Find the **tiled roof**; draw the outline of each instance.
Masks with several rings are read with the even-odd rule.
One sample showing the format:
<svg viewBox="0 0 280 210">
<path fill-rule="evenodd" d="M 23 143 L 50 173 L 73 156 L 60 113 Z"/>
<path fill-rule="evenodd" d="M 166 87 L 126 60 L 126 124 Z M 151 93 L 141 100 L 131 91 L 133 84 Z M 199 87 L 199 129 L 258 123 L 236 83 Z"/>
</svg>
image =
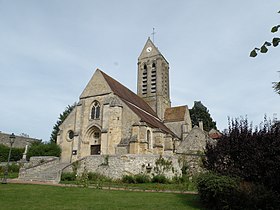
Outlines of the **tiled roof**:
<svg viewBox="0 0 280 210">
<path fill-rule="evenodd" d="M 222 134 L 218 131 L 214 129 L 211 129 L 209 132 L 209 137 L 213 139 L 218 139 L 222 137 Z"/>
<path fill-rule="evenodd" d="M 177 106 L 179 107 L 175 107 L 167 108 L 165 111 L 164 118 L 165 122 L 182 121 L 184 121 L 184 119 L 187 107 L 185 106 Z"/>
<path fill-rule="evenodd" d="M 107 82 L 114 94 L 118 96 L 131 110 L 141 118 L 141 120 L 145 122 L 151 126 L 151 127 L 158 128 L 167 133 L 174 135 L 173 132 L 168 129 L 158 117 L 156 113 L 153 110 L 144 100 L 127 88 L 117 81 L 106 74 L 100 70 L 104 78 Z"/>
</svg>

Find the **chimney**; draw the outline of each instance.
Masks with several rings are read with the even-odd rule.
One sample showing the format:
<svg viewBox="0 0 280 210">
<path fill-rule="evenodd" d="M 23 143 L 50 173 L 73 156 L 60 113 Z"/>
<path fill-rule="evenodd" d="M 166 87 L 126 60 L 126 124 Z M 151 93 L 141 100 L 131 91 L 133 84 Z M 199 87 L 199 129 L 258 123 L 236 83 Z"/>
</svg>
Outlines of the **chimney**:
<svg viewBox="0 0 280 210">
<path fill-rule="evenodd" d="M 199 121 L 199 127 L 203 132 L 203 121 Z"/>
</svg>

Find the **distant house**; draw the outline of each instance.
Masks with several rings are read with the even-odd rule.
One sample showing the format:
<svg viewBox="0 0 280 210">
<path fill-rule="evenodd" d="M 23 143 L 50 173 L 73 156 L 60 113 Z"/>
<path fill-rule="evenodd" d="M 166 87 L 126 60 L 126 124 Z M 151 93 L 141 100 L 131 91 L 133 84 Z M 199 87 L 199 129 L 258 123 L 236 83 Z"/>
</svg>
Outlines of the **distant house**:
<svg viewBox="0 0 280 210">
<path fill-rule="evenodd" d="M 27 136 L 16 135 L 15 141 L 13 145 L 14 148 L 25 148 L 26 145 L 30 146 L 33 142 L 40 142 L 41 140 L 35 138 L 25 137 Z M 0 132 L 0 144 L 7 145 L 5 146 L 10 146 L 10 136 L 11 134 L 4 133 Z"/>
</svg>

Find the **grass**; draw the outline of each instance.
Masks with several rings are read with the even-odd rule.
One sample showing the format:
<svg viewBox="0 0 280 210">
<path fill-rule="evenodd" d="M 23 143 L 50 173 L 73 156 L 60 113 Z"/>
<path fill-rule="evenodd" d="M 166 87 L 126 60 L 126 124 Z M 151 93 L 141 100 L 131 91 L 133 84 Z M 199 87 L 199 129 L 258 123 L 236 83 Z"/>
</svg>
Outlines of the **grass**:
<svg viewBox="0 0 280 210">
<path fill-rule="evenodd" d="M 104 209 L 147 209 L 151 210 L 156 209 L 179 209 L 196 210 L 201 209 L 200 206 L 197 195 L 185 194 L 163 193 L 139 192 L 104 190 L 100 190 L 88 188 L 68 187 L 49 186 L 41 185 L 10 184 L 9 184 L 4 185 L 0 185 L 0 208 L 7 210 L 16 210 L 20 209 L 22 210 L 29 209 L 27 210 L 42 209 L 46 210 L 51 209 L 57 209 L 61 210 L 65 209 L 69 210 L 73 209 L 77 210 Z"/>
<path fill-rule="evenodd" d="M 142 190 L 152 190 L 161 191 L 165 190 L 174 191 L 186 192 L 187 191 L 196 191 L 196 188 L 193 183 L 187 183 L 177 184 L 173 183 L 169 184 L 151 183 L 136 183 L 131 184 L 120 182 L 104 182 L 88 181 L 89 185 L 93 187 L 105 187 L 124 188 Z M 62 181 L 59 183 L 66 184 L 77 184 L 81 184 L 77 181 Z"/>
</svg>

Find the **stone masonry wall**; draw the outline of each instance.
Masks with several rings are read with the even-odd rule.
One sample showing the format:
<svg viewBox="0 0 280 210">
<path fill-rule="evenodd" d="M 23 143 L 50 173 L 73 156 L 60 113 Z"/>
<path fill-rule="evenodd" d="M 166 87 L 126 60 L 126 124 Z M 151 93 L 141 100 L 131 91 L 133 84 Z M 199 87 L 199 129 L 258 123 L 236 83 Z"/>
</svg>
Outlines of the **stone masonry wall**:
<svg viewBox="0 0 280 210">
<path fill-rule="evenodd" d="M 30 145 L 29 146 L 34 142 L 37 142 L 42 141 L 34 138 L 32 138 L 21 136 L 16 135 L 15 141 L 13 145 L 13 148 L 25 148 L 26 145 Z M 3 144 L 7 146 L 10 146 L 10 138 L 9 138 L 11 134 L 8 134 L 0 132 L 0 144 Z"/>
<path fill-rule="evenodd" d="M 116 179 L 120 179 L 124 175 L 134 175 L 138 174 L 143 173 L 147 174 L 151 176 L 156 175 L 162 172 L 166 177 L 171 178 L 175 176 L 181 176 L 182 172 L 183 162 L 187 160 L 188 168 L 194 171 L 189 174 L 192 174 L 200 170 L 199 167 L 200 157 L 196 156 L 188 157 L 183 157 L 183 159 L 181 155 L 169 155 L 171 156 L 163 155 L 164 156 L 156 155 L 145 155 L 129 154 L 124 155 L 99 155 L 89 156 L 84 158 L 79 161 L 78 168 L 78 175 L 82 174 L 85 170 L 88 172 L 92 172 L 99 173 L 111 178 Z M 69 166 L 63 170 L 66 172 L 72 171 L 72 167 Z M 156 164 L 156 162 L 162 162 L 165 164 Z M 162 161 L 158 161 L 161 157 Z"/>
</svg>

